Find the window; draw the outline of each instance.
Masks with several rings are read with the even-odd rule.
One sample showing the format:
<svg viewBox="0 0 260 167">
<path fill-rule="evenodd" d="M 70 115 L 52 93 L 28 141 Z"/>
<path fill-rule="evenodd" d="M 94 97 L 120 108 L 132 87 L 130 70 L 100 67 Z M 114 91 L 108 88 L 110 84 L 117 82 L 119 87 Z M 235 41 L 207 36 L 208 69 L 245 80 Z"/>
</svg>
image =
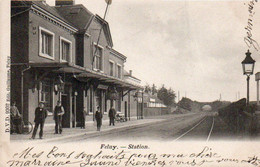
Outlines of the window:
<svg viewBox="0 0 260 167">
<path fill-rule="evenodd" d="M 114 62 L 110 60 L 109 63 L 109 74 L 110 76 L 114 76 Z"/>
<path fill-rule="evenodd" d="M 117 65 L 117 77 L 120 78 L 121 78 L 121 72 L 122 74 L 121 65 Z"/>
<path fill-rule="evenodd" d="M 39 54 L 40 56 L 54 60 L 54 33 L 51 32 L 41 27 L 39 27 Z"/>
<path fill-rule="evenodd" d="M 94 44 L 95 48 L 94 46 L 94 69 L 102 71 L 103 69 L 103 48 Z"/>
<path fill-rule="evenodd" d="M 52 101 L 51 94 L 52 96 L 51 89 L 51 85 L 50 81 L 46 80 L 43 81 L 38 84 L 40 84 L 39 97 L 39 102 L 43 102 L 45 104 L 45 108 L 49 111 L 53 111 L 52 110 L 51 104 L 52 106 L 51 99 Z"/>
<path fill-rule="evenodd" d="M 62 37 L 60 37 L 60 61 L 70 62 L 72 53 L 72 49 L 71 44 L 72 46 L 72 42 Z"/>
</svg>

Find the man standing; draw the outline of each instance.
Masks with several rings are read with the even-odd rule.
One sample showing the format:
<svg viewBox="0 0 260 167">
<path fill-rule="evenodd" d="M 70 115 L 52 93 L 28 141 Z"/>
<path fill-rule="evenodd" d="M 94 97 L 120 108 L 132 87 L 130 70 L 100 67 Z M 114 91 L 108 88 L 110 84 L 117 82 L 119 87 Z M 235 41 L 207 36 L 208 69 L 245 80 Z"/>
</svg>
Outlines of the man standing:
<svg viewBox="0 0 260 167">
<path fill-rule="evenodd" d="M 12 127 L 11 128 L 11 132 L 12 134 L 14 129 L 16 131 L 16 133 L 21 134 L 22 132 L 21 126 L 22 122 L 21 114 L 19 112 L 18 108 L 16 106 L 16 102 L 14 101 L 11 106 L 10 110 L 11 114 L 11 123 L 13 124 L 10 124 L 14 126 Z"/>
<path fill-rule="evenodd" d="M 43 129 L 45 120 L 47 116 L 47 114 L 48 114 L 46 109 L 44 109 L 44 104 L 45 103 L 41 102 L 39 104 L 39 108 L 38 106 L 35 110 L 35 118 L 34 120 L 35 124 L 32 136 L 32 137 L 30 138 L 35 139 L 36 134 L 38 129 L 39 124 L 40 126 L 40 130 L 39 135 L 40 139 L 42 139 L 43 133 Z"/>
<path fill-rule="evenodd" d="M 114 127 L 115 123 L 114 125 L 115 120 L 114 122 L 115 119 L 116 111 L 113 107 L 113 103 L 109 111 L 109 116 L 110 120 L 109 125 L 110 127 L 112 123 Z"/>
<path fill-rule="evenodd" d="M 95 118 L 97 122 L 97 131 L 100 131 L 102 123 L 102 118 L 103 116 L 100 110 L 100 108 L 101 107 L 97 106 L 97 110 L 95 114 Z"/>
<path fill-rule="evenodd" d="M 62 117 L 65 112 L 64 113 L 64 109 L 62 105 L 61 107 L 61 102 L 59 101 L 57 101 L 57 105 L 55 107 L 54 112 L 55 128 L 55 134 L 62 133 Z"/>
</svg>

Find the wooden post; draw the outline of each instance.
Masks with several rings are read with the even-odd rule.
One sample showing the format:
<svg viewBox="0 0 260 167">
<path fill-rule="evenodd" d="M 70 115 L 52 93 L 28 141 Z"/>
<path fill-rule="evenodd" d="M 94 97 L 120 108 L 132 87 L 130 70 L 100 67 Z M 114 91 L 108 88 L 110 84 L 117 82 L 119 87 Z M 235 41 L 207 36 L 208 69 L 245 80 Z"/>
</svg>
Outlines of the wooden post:
<svg viewBox="0 0 260 167">
<path fill-rule="evenodd" d="M 130 122 L 130 96 L 131 98 L 130 94 L 130 90 L 128 93 L 128 118 Z"/>
<path fill-rule="evenodd" d="M 137 119 L 139 119 L 139 112 L 138 99 L 138 95 L 136 101 L 137 107 L 136 105 L 137 109 Z"/>
<path fill-rule="evenodd" d="M 127 102 L 126 100 L 124 104 L 125 108 L 125 119 L 127 122 L 128 113 L 127 108 L 128 110 Z"/>
<path fill-rule="evenodd" d="M 259 105 L 259 80 L 257 80 L 257 105 Z"/>
<path fill-rule="evenodd" d="M 75 106 L 77 106 L 76 102 L 76 98 L 77 96 L 75 94 L 75 90 L 74 93 L 74 124 L 75 122 L 74 127 L 75 129 L 77 127 L 76 114 L 77 116 L 76 111 L 77 107 Z"/>
<path fill-rule="evenodd" d="M 142 101 L 141 114 L 141 119 L 143 119 L 144 107 L 144 92 L 142 90 Z"/>
<path fill-rule="evenodd" d="M 249 85 L 250 75 L 247 75 L 247 107 L 249 104 Z"/>
</svg>

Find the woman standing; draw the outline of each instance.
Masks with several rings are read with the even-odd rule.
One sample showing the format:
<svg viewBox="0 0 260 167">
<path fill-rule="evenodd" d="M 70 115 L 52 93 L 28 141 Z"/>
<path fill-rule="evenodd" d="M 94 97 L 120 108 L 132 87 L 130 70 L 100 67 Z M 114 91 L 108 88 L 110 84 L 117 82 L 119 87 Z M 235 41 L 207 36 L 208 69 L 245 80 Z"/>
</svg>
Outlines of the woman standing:
<svg viewBox="0 0 260 167">
<path fill-rule="evenodd" d="M 101 107 L 97 106 L 97 110 L 95 114 L 95 118 L 97 122 L 97 131 L 100 131 L 102 123 L 102 114 L 100 110 L 100 108 Z"/>
</svg>

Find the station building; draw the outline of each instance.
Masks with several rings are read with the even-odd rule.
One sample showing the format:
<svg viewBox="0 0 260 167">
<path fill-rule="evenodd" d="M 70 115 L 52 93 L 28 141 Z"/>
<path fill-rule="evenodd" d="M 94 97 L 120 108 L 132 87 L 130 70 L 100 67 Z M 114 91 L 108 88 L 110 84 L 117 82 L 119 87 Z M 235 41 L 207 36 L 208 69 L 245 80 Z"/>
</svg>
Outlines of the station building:
<svg viewBox="0 0 260 167">
<path fill-rule="evenodd" d="M 61 1 L 57 1 L 55 6 L 50 6 L 43 0 L 38 1 L 11 1 L 11 100 L 16 101 L 18 109 L 22 113 L 23 119 L 33 122 L 34 116 L 34 111 L 40 102 L 44 102 L 45 106 L 49 110 L 49 115 L 46 121 L 52 122 L 52 114 L 57 101 L 60 100 L 65 110 L 62 123 L 64 127 L 79 127 L 83 120 L 83 110 L 87 111 L 87 120 L 94 120 L 94 114 L 98 105 L 101 109 L 105 120 L 107 118 L 108 111 L 113 104 L 117 111 L 128 119 L 141 114 L 144 107 L 138 108 L 136 93 L 143 89 L 140 84 L 140 80 L 133 76 L 126 74 L 124 68 L 127 57 L 113 48 L 113 43 L 108 22 L 97 15 L 92 14 L 86 7 L 80 4 L 75 4 L 74 0 Z"/>
</svg>

